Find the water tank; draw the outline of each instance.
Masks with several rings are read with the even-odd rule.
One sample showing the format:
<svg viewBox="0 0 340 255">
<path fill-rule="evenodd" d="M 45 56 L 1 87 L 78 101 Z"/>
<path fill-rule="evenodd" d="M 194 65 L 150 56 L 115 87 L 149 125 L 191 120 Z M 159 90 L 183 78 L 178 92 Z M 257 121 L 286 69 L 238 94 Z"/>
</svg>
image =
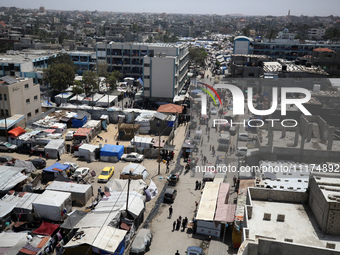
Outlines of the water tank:
<svg viewBox="0 0 340 255">
<path fill-rule="evenodd" d="M 318 84 L 314 84 L 313 87 L 313 92 L 320 92 L 321 87 L 322 86 Z"/>
</svg>

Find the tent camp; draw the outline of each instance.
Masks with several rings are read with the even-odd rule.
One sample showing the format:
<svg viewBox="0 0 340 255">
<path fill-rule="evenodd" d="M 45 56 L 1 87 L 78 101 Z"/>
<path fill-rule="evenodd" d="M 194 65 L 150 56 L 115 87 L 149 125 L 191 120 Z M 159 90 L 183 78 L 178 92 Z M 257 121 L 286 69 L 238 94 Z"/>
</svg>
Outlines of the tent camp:
<svg viewBox="0 0 340 255">
<path fill-rule="evenodd" d="M 108 254 L 123 255 L 125 248 L 125 238 L 127 231 L 115 228 L 109 226 L 105 226 L 101 228 L 95 228 L 79 229 L 79 231 L 84 231 L 84 235 L 81 239 L 71 240 L 64 246 L 65 250 L 65 255 L 83 254 L 87 254 L 89 250 L 94 252 L 97 254 Z M 93 255 L 93 252 L 88 253 Z M 93 248 L 89 249 L 89 246 Z"/>
<path fill-rule="evenodd" d="M 56 177 L 60 175 L 64 177 L 67 177 L 66 172 L 69 168 L 71 166 L 67 165 L 61 164 L 57 162 L 56 163 L 44 169 L 43 168 L 42 178 L 42 182 L 45 183 L 50 182 L 48 181 L 53 181 Z"/>
<path fill-rule="evenodd" d="M 131 179 L 141 179 L 146 180 L 149 175 L 149 174 L 146 169 L 143 165 L 134 163 L 130 163 L 130 164 L 124 167 L 120 177 L 122 179 L 127 179 L 129 178 L 129 174 L 131 171 L 132 175 Z"/>
<path fill-rule="evenodd" d="M 79 184 L 70 182 L 66 182 L 54 181 L 46 187 L 46 190 L 51 190 L 56 191 L 67 192 L 71 193 L 71 195 L 72 203 L 75 204 L 84 206 L 91 197 L 92 197 L 93 193 L 93 189 L 92 185 L 88 184 Z"/>
<path fill-rule="evenodd" d="M 98 145 L 84 144 L 80 146 L 78 150 L 78 156 L 84 158 L 86 161 L 91 162 L 95 160 L 96 156 L 96 151 L 99 150 L 99 146 Z"/>
<path fill-rule="evenodd" d="M 122 145 L 114 145 L 106 144 L 101 148 L 100 153 L 100 159 L 101 161 L 110 162 L 118 162 L 123 154 L 124 152 L 124 146 Z"/>
<path fill-rule="evenodd" d="M 54 221 L 60 221 L 62 217 L 62 211 L 66 208 L 66 212 L 70 212 L 72 208 L 71 193 L 66 192 L 62 192 L 47 190 L 45 190 L 32 204 L 35 212 L 37 215 L 43 219 L 46 219 Z"/>
<path fill-rule="evenodd" d="M 0 191 L 1 193 L 5 193 L 23 181 L 28 178 L 28 176 L 21 173 L 21 172 L 25 170 L 24 168 L 20 167 L 15 167 L 0 165 Z"/>
<path fill-rule="evenodd" d="M 128 187 L 127 182 L 128 184 L 128 180 L 126 179 L 111 179 L 105 186 L 105 192 L 109 192 L 114 191 L 118 192 L 121 191 L 127 191 Z M 137 179 L 139 180 L 131 180 L 130 183 L 130 191 L 135 191 L 141 194 L 143 194 L 144 190 L 147 186 L 145 182 L 143 180 Z"/>
<path fill-rule="evenodd" d="M 45 155 L 49 154 L 48 155 L 48 158 L 55 159 L 57 159 L 59 153 L 59 157 L 65 153 L 65 141 L 62 139 L 55 139 L 57 140 L 52 140 L 44 147 L 45 151 Z"/>
</svg>

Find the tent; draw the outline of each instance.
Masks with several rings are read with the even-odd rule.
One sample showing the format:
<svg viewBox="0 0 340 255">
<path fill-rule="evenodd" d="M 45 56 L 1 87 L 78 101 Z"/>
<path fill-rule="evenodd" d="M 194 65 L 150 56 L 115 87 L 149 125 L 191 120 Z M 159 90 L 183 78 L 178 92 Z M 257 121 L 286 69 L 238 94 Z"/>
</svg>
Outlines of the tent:
<svg viewBox="0 0 340 255">
<path fill-rule="evenodd" d="M 127 191 L 128 185 L 127 186 L 128 180 L 126 179 L 111 179 L 105 186 L 105 192 L 109 192 L 114 191 L 118 192 L 121 191 Z M 130 183 L 130 191 L 135 191 L 141 194 L 143 194 L 144 190 L 147 186 L 147 185 L 144 181 L 139 179 L 140 180 L 131 180 Z"/>
<path fill-rule="evenodd" d="M 99 148 L 99 146 L 98 145 L 84 144 L 80 146 L 78 150 L 78 155 L 79 157 L 83 157 L 86 161 L 91 162 L 95 160 L 96 149 L 97 151 Z"/>
<path fill-rule="evenodd" d="M 41 222 L 43 223 L 39 226 L 40 227 L 31 232 L 38 235 L 52 236 L 55 231 L 61 226 L 59 225 L 46 222 Z"/>
<path fill-rule="evenodd" d="M 17 137 L 24 133 L 26 133 L 26 131 L 22 128 L 19 126 L 15 128 L 9 131 L 8 130 L 8 134 L 12 136 Z"/>
<path fill-rule="evenodd" d="M 6 166 L 0 165 L 0 192 L 7 192 L 21 182 L 28 178 L 28 176 L 21 173 L 21 172 L 25 170 L 24 168 L 20 167 L 16 167 Z"/>
<path fill-rule="evenodd" d="M 112 162 L 116 162 L 120 159 L 124 152 L 124 146 L 122 145 L 115 145 L 105 144 L 100 151 L 100 159 L 101 161 Z"/>
<path fill-rule="evenodd" d="M 24 168 L 26 173 L 28 173 L 35 172 L 36 170 L 36 169 L 31 161 L 24 161 L 17 159 L 16 158 L 15 165 L 13 166 L 18 167 Z"/>
<path fill-rule="evenodd" d="M 71 195 L 72 203 L 84 206 L 91 197 L 92 197 L 93 193 L 93 189 L 92 185 L 88 184 L 80 184 L 68 182 L 53 181 L 53 182 L 46 187 L 46 190 L 51 190 L 56 191 L 67 192 L 71 193 Z"/>
<path fill-rule="evenodd" d="M 75 210 L 68 214 L 67 213 L 67 217 L 63 224 L 60 227 L 60 228 L 72 230 L 76 225 L 87 213 L 83 211 Z"/>
<path fill-rule="evenodd" d="M 141 179 L 145 180 L 149 175 L 149 174 L 146 169 L 143 165 L 134 163 L 130 163 L 130 164 L 124 167 L 122 172 L 121 175 L 121 179 L 125 179 L 129 178 L 129 174 L 131 171 L 132 175 L 132 179 Z"/>
<path fill-rule="evenodd" d="M 59 175 L 66 177 L 66 172 L 69 168 L 69 165 L 59 164 L 61 163 L 56 162 L 56 163 L 44 169 L 43 170 L 42 178 L 42 182 L 45 183 L 49 181 L 52 181 Z"/>
<path fill-rule="evenodd" d="M 169 103 L 171 104 L 166 104 L 159 106 L 159 109 L 158 107 L 157 112 L 166 113 L 171 113 L 175 114 L 178 113 L 182 113 L 182 112 L 184 108 L 184 107 L 180 105 L 173 104 Z"/>
<path fill-rule="evenodd" d="M 71 193 L 66 192 L 62 192 L 47 190 L 46 190 L 40 195 L 42 196 L 37 197 L 33 203 L 32 204 L 34 211 L 40 218 L 55 221 L 60 221 L 62 218 L 62 213 L 65 208 L 66 212 L 70 212 L 72 208 Z"/>
<path fill-rule="evenodd" d="M 49 154 L 48 155 L 48 158 L 55 159 L 57 159 L 59 153 L 59 157 L 65 153 L 65 141 L 62 139 L 55 139 L 57 140 L 52 140 L 44 147 L 45 151 L 45 155 Z"/>
<path fill-rule="evenodd" d="M 86 124 L 88 117 L 87 119 L 87 114 L 82 112 L 81 112 L 77 114 L 72 121 L 72 125 L 74 128 L 78 128 L 84 126 L 82 125 Z"/>
</svg>

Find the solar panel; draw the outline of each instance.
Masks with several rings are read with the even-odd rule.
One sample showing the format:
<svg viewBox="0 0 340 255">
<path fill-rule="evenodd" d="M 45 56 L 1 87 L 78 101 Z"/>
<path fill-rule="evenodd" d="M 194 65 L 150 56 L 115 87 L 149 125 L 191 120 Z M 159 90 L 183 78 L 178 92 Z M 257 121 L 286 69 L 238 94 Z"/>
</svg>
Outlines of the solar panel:
<svg viewBox="0 0 340 255">
<path fill-rule="evenodd" d="M 0 78 L 5 82 L 9 84 L 13 84 L 18 82 L 17 79 L 14 78 L 10 76 L 7 76 Z"/>
</svg>

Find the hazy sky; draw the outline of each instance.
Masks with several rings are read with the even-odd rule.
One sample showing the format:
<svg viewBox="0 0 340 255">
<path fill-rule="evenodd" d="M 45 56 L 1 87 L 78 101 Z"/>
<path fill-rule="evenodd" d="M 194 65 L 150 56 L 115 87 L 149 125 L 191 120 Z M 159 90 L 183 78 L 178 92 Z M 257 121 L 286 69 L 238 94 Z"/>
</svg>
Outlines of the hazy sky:
<svg viewBox="0 0 340 255">
<path fill-rule="evenodd" d="M 290 9 L 292 15 L 326 16 L 331 15 L 340 16 L 340 0 L 256 0 L 235 0 L 231 1 L 225 0 L 0 0 L 0 6 L 12 6 L 22 8 L 29 8 L 36 9 L 43 5 L 46 9 L 69 10 L 77 10 L 125 12 L 153 12 L 205 14 L 218 14 L 222 15 L 239 13 L 247 15 L 272 15 L 279 16 L 286 15 Z"/>
</svg>

